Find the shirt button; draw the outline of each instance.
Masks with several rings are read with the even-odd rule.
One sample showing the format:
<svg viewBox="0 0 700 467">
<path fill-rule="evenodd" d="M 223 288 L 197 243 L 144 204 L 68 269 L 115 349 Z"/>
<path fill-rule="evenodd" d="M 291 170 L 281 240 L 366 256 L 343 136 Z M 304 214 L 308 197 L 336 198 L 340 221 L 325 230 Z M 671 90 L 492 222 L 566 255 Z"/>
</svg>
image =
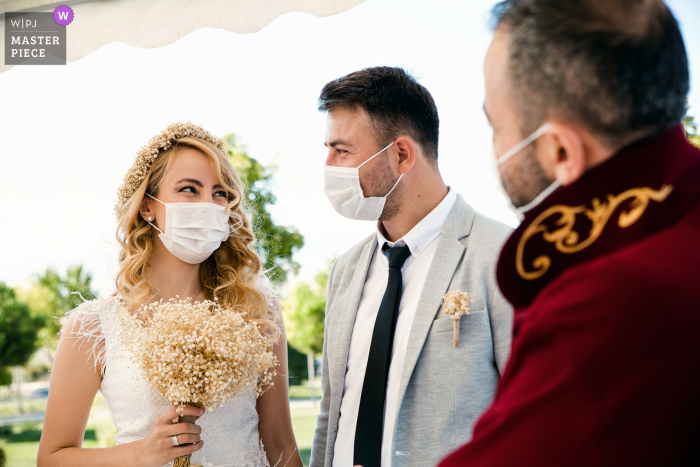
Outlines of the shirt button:
<svg viewBox="0 0 700 467">
<path fill-rule="evenodd" d="M 420 248 L 416 246 L 415 249 L 416 253 L 419 253 L 420 252 Z"/>
</svg>

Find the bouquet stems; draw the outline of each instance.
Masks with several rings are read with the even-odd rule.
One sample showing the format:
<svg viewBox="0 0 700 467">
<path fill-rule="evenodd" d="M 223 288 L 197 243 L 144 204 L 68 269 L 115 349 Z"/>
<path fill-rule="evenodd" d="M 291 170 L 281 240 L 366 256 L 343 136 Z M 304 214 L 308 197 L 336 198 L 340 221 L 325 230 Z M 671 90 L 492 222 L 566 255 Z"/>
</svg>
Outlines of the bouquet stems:
<svg viewBox="0 0 700 467">
<path fill-rule="evenodd" d="M 174 459 L 173 467 L 188 467 L 191 465 L 190 462 L 191 454 L 186 454 L 188 455 L 178 457 Z M 193 415 L 178 415 L 178 423 L 196 423 L 197 417 Z M 187 446 L 195 443 L 183 443 L 179 446 Z M 199 404 L 191 404 L 197 406 Z"/>
</svg>

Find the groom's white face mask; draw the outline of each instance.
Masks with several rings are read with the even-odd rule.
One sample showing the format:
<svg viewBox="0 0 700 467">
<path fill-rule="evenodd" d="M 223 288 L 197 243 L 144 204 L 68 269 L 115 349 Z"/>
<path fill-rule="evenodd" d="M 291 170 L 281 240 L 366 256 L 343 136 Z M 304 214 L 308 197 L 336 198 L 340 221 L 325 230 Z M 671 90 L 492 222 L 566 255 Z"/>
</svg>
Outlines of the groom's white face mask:
<svg viewBox="0 0 700 467">
<path fill-rule="evenodd" d="M 355 168 L 339 167 L 325 165 L 324 170 L 324 192 L 337 212 L 347 218 L 358 220 L 370 220 L 375 221 L 379 219 L 383 211 L 387 198 L 396 187 L 404 174 L 399 175 L 398 180 L 387 194 L 381 197 L 365 197 L 360 183 L 359 169 L 391 147 L 393 142 Z"/>
</svg>

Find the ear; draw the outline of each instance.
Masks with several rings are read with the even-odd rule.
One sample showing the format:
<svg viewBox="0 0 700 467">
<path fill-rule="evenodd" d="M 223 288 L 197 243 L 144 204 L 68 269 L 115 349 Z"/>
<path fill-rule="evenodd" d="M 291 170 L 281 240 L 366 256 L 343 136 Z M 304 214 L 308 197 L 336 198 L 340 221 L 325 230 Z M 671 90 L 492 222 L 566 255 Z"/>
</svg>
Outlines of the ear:
<svg viewBox="0 0 700 467">
<path fill-rule="evenodd" d="M 583 136 L 580 129 L 573 125 L 565 123 L 553 122 L 552 126 L 542 138 L 542 143 L 538 149 L 538 156 L 542 158 L 546 172 L 564 186 L 568 186 L 578 180 L 586 172 L 586 153 Z"/>
<path fill-rule="evenodd" d="M 397 138 L 394 145 L 388 150 L 394 149 L 398 154 L 398 170 L 401 175 L 407 172 L 412 168 L 416 161 L 416 153 L 417 147 L 412 138 L 402 135 Z"/>
<path fill-rule="evenodd" d="M 149 216 L 153 217 L 154 221 L 155 219 L 155 214 L 151 207 L 150 200 L 148 199 L 144 196 L 141 203 L 140 209 L 140 213 L 143 219 L 147 221 Z"/>
</svg>

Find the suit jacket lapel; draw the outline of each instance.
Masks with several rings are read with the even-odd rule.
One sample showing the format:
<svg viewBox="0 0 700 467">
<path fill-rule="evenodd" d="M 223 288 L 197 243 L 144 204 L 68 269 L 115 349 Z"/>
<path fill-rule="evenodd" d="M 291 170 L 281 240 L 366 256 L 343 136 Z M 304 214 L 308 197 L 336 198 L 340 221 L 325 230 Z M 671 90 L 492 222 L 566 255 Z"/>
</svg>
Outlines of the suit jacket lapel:
<svg viewBox="0 0 700 467">
<path fill-rule="evenodd" d="M 338 324 L 333 334 L 334 341 L 333 346 L 336 350 L 335 357 L 329 362 L 333 376 L 331 383 L 331 389 L 339 396 L 334 399 L 338 402 L 337 410 L 341 409 L 339 405 L 343 390 L 350 344 L 356 315 L 369 266 L 377 246 L 376 236 L 372 236 L 370 240 L 365 246 L 360 256 L 348 288 L 348 292 L 343 303 L 339 304 L 340 308 L 340 314 Z"/>
<path fill-rule="evenodd" d="M 440 308 L 443 296 L 447 291 L 456 270 L 467 248 L 459 240 L 463 238 L 469 234 L 474 218 L 474 211 L 459 194 L 457 199 L 438 240 L 438 244 L 417 306 L 416 312 L 409 336 L 404 363 L 398 401 L 401 404 L 409 381 L 437 312 Z"/>
</svg>

